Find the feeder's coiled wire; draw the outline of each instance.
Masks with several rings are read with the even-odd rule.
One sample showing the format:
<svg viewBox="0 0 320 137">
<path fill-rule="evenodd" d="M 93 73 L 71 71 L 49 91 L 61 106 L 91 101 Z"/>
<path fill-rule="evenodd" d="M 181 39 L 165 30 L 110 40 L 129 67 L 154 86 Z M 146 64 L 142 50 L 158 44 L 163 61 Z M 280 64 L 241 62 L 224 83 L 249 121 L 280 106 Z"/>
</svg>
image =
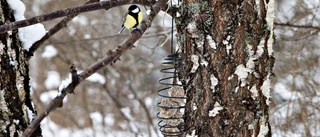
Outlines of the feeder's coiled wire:
<svg viewBox="0 0 320 137">
<path fill-rule="evenodd" d="M 160 112 L 158 112 L 157 116 L 160 120 L 161 121 L 157 124 L 160 128 L 161 133 L 165 136 L 178 136 L 183 134 L 184 130 L 184 126 L 185 126 L 183 117 L 184 117 L 185 104 L 186 98 L 185 94 L 184 85 L 178 82 L 178 75 L 183 75 L 176 71 L 178 67 L 182 66 L 182 62 L 177 53 L 168 56 L 162 64 L 170 66 L 161 70 L 160 72 L 170 75 L 170 76 L 160 79 L 159 82 L 160 84 L 165 86 L 165 87 L 159 90 L 158 95 L 163 99 L 157 104 L 158 108 L 159 106 Z"/>
</svg>

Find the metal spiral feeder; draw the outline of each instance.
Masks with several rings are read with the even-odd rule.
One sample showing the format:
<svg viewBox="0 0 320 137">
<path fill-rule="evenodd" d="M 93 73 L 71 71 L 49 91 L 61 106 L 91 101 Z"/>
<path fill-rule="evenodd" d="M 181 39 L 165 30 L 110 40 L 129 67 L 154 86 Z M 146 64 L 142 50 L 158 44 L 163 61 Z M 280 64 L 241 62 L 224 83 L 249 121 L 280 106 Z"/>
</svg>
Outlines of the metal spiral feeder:
<svg viewBox="0 0 320 137">
<path fill-rule="evenodd" d="M 171 38 L 171 44 L 170 42 L 171 50 L 171 55 L 167 56 L 162 64 L 167 65 L 168 67 L 160 70 L 161 74 L 162 73 L 170 75 L 159 80 L 159 83 L 165 87 L 158 91 L 158 96 L 162 97 L 161 101 L 157 105 L 161 111 L 157 113 L 157 116 L 160 120 L 158 124 L 160 131 L 165 137 L 180 136 L 184 133 L 185 128 L 184 115 L 186 98 L 186 94 L 184 89 L 185 85 L 181 84 L 179 77 L 184 75 L 184 73 L 178 71 L 184 66 L 180 58 L 178 53 L 174 53 L 173 47 L 174 27 L 174 19 L 176 12 L 175 12 L 179 6 L 181 1 L 178 0 L 178 5 L 174 6 L 171 0 L 172 15 Z"/>
<path fill-rule="evenodd" d="M 179 84 L 178 81 L 178 75 L 181 75 L 181 73 L 177 72 L 177 68 L 181 67 L 182 66 L 182 62 L 177 53 L 175 53 L 167 56 L 162 64 L 166 65 L 170 65 L 170 67 L 165 68 L 160 71 L 161 73 L 170 74 L 171 76 L 166 77 L 159 80 L 160 84 L 166 86 L 158 91 L 159 96 L 163 98 L 161 100 L 157 105 L 161 111 L 157 113 L 157 116 L 160 120 L 158 124 L 159 127 L 161 132 L 164 136 L 178 136 L 183 134 L 185 125 L 184 120 L 185 103 L 186 99 L 184 88 L 182 88 L 186 85 Z"/>
</svg>

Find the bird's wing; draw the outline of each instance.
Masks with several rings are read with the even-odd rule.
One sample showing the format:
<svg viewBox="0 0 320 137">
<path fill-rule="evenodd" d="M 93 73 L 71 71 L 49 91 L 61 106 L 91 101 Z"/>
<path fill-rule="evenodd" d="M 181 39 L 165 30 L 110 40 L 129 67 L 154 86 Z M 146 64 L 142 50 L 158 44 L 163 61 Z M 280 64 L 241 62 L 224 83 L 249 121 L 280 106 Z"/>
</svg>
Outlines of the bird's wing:
<svg viewBox="0 0 320 137">
<path fill-rule="evenodd" d="M 120 27 L 124 27 L 124 22 L 125 24 L 126 18 L 128 13 L 126 13 L 124 17 L 122 22 L 122 26 Z"/>
<path fill-rule="evenodd" d="M 117 33 L 120 34 L 126 29 L 124 25 L 125 21 L 126 21 L 126 17 L 128 13 L 126 13 L 123 19 L 121 29 L 121 30 Z"/>
</svg>

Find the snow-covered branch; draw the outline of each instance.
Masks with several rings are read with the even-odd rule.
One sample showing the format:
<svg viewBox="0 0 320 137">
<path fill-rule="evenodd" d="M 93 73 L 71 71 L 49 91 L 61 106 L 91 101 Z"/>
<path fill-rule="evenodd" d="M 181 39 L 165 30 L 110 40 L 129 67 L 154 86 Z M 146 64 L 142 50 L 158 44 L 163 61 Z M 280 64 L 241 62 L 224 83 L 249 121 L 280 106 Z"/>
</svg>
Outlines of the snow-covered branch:
<svg viewBox="0 0 320 137">
<path fill-rule="evenodd" d="M 129 49 L 133 48 L 134 44 L 151 25 L 151 22 L 161 9 L 165 9 L 166 4 L 166 0 L 159 0 L 156 4 L 152 6 L 152 14 L 150 14 L 145 20 L 144 19 L 140 25 L 139 30 L 135 30 L 131 32 L 131 36 L 129 37 L 114 50 L 108 52 L 107 56 L 103 58 L 89 67 L 79 74 L 78 75 L 74 66 L 71 66 L 70 71 L 72 75 L 72 80 L 65 85 L 61 86 L 60 85 L 58 96 L 49 103 L 42 112 L 38 114 L 38 115 L 24 132 L 22 136 L 26 137 L 30 136 L 43 119 L 51 112 L 57 108 L 58 107 L 62 107 L 62 101 L 65 96 L 69 93 L 73 93 L 76 86 L 82 81 L 90 76 L 94 73 L 101 69 L 105 66 L 110 64 L 116 62 L 123 53 Z"/>
</svg>

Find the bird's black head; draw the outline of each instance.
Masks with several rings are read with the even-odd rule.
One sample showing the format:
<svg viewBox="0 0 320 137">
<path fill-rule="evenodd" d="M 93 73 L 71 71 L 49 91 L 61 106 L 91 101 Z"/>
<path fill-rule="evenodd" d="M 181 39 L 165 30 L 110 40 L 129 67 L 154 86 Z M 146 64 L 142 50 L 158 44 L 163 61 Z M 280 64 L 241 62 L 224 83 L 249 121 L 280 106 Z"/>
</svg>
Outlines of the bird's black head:
<svg viewBox="0 0 320 137">
<path fill-rule="evenodd" d="M 140 12 L 140 8 L 136 5 L 132 5 L 128 8 L 128 12 L 135 13 L 136 13 Z"/>
</svg>

